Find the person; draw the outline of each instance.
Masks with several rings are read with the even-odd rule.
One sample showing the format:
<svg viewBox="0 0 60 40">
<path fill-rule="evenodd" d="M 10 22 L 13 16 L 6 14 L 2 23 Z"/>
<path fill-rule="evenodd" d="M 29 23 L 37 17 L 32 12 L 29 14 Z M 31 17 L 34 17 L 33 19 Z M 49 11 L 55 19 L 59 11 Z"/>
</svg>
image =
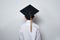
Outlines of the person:
<svg viewBox="0 0 60 40">
<path fill-rule="evenodd" d="M 33 15 L 35 14 L 39 11 L 40 10 L 38 10 L 31 5 L 28 5 L 28 6 L 21 10 L 20 12 L 23 13 L 27 21 L 22 25 L 21 26 L 19 30 L 19 40 L 41 40 L 40 33 L 39 26 L 32 21 L 35 16 Z"/>
</svg>

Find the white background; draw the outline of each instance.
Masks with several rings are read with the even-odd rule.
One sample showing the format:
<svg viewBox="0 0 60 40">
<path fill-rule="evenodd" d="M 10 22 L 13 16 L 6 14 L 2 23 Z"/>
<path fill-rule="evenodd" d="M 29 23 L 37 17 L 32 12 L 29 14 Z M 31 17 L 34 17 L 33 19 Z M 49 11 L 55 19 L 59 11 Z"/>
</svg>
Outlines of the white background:
<svg viewBox="0 0 60 40">
<path fill-rule="evenodd" d="M 23 8 L 30 4 L 32 5 L 40 11 L 35 15 L 37 17 L 34 17 L 38 19 L 35 19 L 35 23 L 37 23 L 40 27 L 41 35 L 41 39 L 44 40 L 60 40 L 60 0 L 0 0 L 0 40 L 19 40 L 18 34 L 18 30 L 22 24 L 23 24 L 25 20 L 23 14 L 22 15 L 19 11 Z"/>
</svg>

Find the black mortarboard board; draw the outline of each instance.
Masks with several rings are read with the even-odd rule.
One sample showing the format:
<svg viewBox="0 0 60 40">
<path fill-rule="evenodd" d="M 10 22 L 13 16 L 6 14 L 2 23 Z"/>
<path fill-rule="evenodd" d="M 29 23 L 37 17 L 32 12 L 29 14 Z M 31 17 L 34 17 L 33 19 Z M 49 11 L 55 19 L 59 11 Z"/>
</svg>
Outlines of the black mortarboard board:
<svg viewBox="0 0 60 40">
<path fill-rule="evenodd" d="M 33 17 L 35 13 L 36 14 L 38 11 L 40 10 L 38 10 L 31 5 L 28 5 L 28 6 L 24 8 L 21 10 L 19 11 L 25 15 L 25 16 L 30 18 L 30 16 Z"/>
</svg>

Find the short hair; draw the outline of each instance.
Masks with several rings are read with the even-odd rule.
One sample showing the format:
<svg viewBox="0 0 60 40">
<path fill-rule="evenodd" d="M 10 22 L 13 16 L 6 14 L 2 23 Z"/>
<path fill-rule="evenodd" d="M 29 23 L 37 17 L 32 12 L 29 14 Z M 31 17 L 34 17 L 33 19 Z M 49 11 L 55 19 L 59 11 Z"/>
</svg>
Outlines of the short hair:
<svg viewBox="0 0 60 40">
<path fill-rule="evenodd" d="M 24 17 L 28 20 L 30 20 L 30 16 L 26 16 Z M 31 16 L 32 20 L 34 17 L 35 16 Z"/>
</svg>

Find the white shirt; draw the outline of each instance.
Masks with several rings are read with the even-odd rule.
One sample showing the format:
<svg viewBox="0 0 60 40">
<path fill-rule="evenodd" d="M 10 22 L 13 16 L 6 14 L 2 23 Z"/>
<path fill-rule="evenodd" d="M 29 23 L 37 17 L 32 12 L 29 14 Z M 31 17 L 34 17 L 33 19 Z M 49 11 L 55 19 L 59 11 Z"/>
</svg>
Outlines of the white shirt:
<svg viewBox="0 0 60 40">
<path fill-rule="evenodd" d="M 39 26 L 36 24 L 32 22 L 32 32 L 30 32 L 30 20 L 27 20 L 26 23 L 25 23 L 20 27 L 19 34 L 19 40 L 41 40 L 40 35 Z"/>
</svg>

